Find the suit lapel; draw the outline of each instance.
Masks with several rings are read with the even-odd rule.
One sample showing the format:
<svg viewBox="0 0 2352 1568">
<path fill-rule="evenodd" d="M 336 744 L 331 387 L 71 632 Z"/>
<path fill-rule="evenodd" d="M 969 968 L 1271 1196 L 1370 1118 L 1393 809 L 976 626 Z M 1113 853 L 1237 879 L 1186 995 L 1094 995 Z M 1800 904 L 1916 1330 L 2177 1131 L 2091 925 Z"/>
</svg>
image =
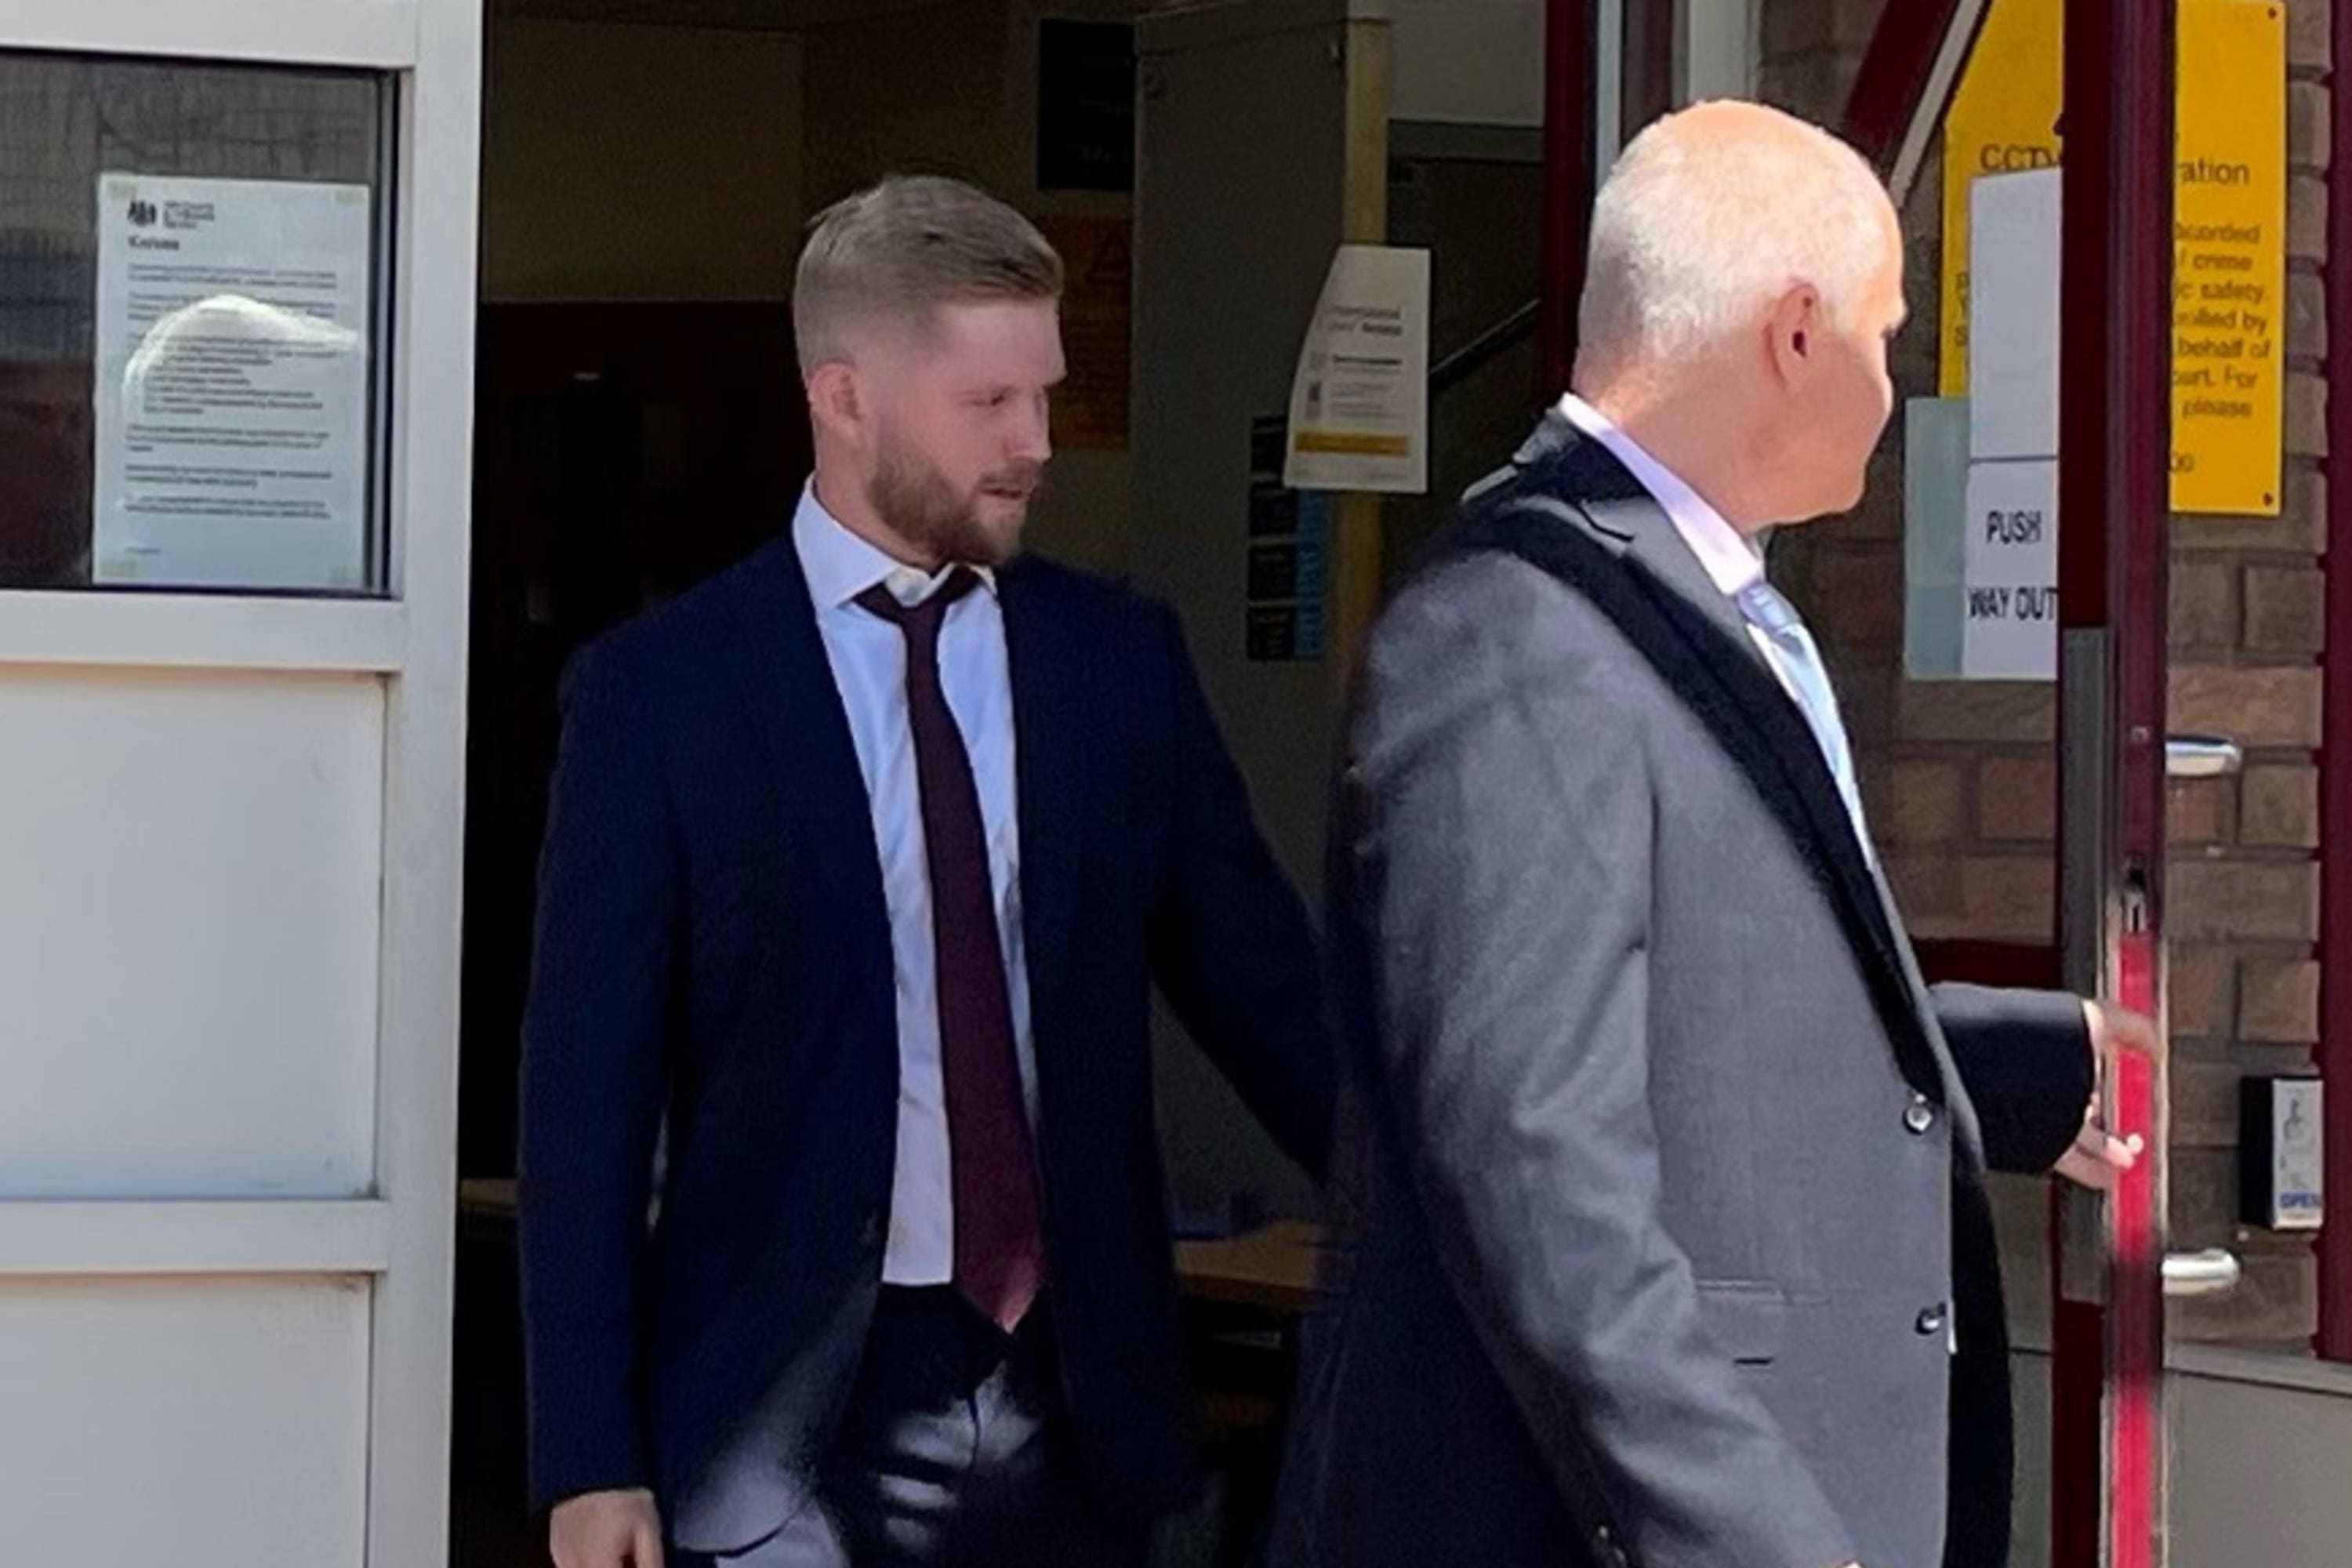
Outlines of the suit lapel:
<svg viewBox="0 0 2352 1568">
<path fill-rule="evenodd" d="M 1092 795 L 1081 786 L 1089 773 L 1083 718 L 1088 708 L 1087 679 L 1089 655 L 1070 618 L 1052 599 L 1050 582 L 1027 563 L 1016 561 L 999 574 L 1013 711 L 1021 872 L 1023 940 L 1034 1011 L 1042 1017 L 1052 1005 L 1067 953 L 1087 837 L 1084 828 Z"/>
<path fill-rule="evenodd" d="M 815 868 L 821 888 L 809 907 L 830 912 L 809 923 L 809 930 L 840 931 L 877 1017 L 893 1018 L 895 987 L 890 926 L 868 800 L 845 709 L 816 622 L 809 588 L 789 539 L 772 542 L 748 562 L 732 605 L 738 670 L 754 719 L 754 727 L 782 798 L 783 832 Z"/>
<path fill-rule="evenodd" d="M 1612 619 L 1685 701 L 1749 779 L 1812 871 L 1897 1026 L 1891 1030 L 1915 1087 L 1950 1102 L 1953 1080 L 1895 913 L 1855 831 L 1810 726 L 1758 650 L 1738 610 L 1716 586 L 1654 499 L 1608 453 L 1555 416 L 1520 453 L 1511 476 L 1483 488 L 1463 542 L 1467 548 L 1502 546 L 1570 583 Z"/>
<path fill-rule="evenodd" d="M 1538 493 L 1574 508 L 1634 561 L 1685 613 L 1708 625 L 1732 645 L 1721 650 L 1731 663 L 1768 682 L 1780 700 L 1764 707 L 1784 707 L 1802 723 L 1751 637 L 1737 606 L 1721 593 L 1657 500 L 1606 449 L 1585 437 L 1555 409 L 1514 458 L 1513 467 L 1481 488 L 1500 502 L 1510 493 Z"/>
</svg>

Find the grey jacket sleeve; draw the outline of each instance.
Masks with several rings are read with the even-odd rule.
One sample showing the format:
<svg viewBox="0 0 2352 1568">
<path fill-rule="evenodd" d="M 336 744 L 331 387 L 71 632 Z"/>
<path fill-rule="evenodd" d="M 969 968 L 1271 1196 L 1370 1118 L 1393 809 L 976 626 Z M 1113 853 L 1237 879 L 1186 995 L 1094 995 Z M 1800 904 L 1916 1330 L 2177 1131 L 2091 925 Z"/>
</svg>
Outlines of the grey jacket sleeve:
<svg viewBox="0 0 2352 1568">
<path fill-rule="evenodd" d="M 1958 1069 L 1982 1126 L 1987 1163 L 1997 1171 L 2031 1174 L 2048 1173 L 2081 1131 L 2094 1089 L 2095 1073 L 2087 1024 L 2080 999 L 2069 994 L 1948 985 L 1933 989 L 1936 1010 Z"/>
<path fill-rule="evenodd" d="M 1654 974 L 1645 942 L 1652 916 L 1651 846 L 1659 783 L 1649 774 L 1639 725 L 1612 691 L 1622 685 L 1560 629 L 1562 601 L 1529 589 L 1513 566 L 1479 562 L 1399 604 L 1372 647 L 1349 775 L 1352 870 L 1379 944 L 1382 1089 L 1449 1279 L 1575 1516 L 1590 1531 L 1606 1528 L 1643 1568 L 1837 1568 L 1855 1556 L 1845 1530 L 1801 1459 L 1703 1326 L 1691 1264 L 1662 1224 L 1660 1145 L 1649 1109 L 1646 1013 Z"/>
</svg>

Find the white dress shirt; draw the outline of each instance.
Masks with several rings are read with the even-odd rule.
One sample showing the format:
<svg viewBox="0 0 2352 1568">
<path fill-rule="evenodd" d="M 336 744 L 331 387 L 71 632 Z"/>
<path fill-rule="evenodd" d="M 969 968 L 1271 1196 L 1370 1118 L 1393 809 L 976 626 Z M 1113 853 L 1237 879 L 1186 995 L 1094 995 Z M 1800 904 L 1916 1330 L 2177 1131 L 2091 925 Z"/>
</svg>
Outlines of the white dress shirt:
<svg viewBox="0 0 2352 1568">
<path fill-rule="evenodd" d="M 1597 409 L 1572 392 L 1559 401 L 1560 416 L 1606 447 L 1661 507 L 1718 591 L 1736 605 L 1744 593 L 1764 580 L 1764 552 L 1755 541 L 1737 529 L 1701 495 Z M 1764 630 L 1743 614 L 1748 639 L 1801 713 L 1806 702 L 1784 655 Z M 1858 797 L 1848 805 L 1864 854 L 1874 864 L 1878 858 Z M 1824 743 L 1822 753 L 1833 773 L 1838 763 Z"/>
<path fill-rule="evenodd" d="M 856 596 L 880 583 L 905 605 L 923 602 L 946 580 L 904 565 L 844 527 L 819 501 L 812 485 L 793 519 L 793 542 L 810 588 L 821 637 L 845 710 L 869 803 L 892 936 L 899 1058 L 897 1149 L 884 1279 L 892 1285 L 928 1286 L 952 1282 L 953 1204 L 927 850 L 906 684 L 907 645 L 901 629 L 855 605 Z M 986 837 L 1017 1053 L 1033 1120 L 1036 1112 L 1034 1044 L 1021 921 L 1015 733 L 1004 625 L 993 574 L 982 571 L 982 584 L 948 609 L 939 642 L 942 689 L 969 754 Z"/>
<path fill-rule="evenodd" d="M 1735 605 L 1740 595 L 1767 576 L 1763 552 L 1749 537 L 1742 534 L 1682 479 L 1591 405 L 1570 392 L 1559 405 L 1561 416 L 1615 457 L 1658 502 L 1717 589 Z M 1793 700 L 1801 700 L 1768 636 L 1749 624 L 1748 636 Z"/>
</svg>

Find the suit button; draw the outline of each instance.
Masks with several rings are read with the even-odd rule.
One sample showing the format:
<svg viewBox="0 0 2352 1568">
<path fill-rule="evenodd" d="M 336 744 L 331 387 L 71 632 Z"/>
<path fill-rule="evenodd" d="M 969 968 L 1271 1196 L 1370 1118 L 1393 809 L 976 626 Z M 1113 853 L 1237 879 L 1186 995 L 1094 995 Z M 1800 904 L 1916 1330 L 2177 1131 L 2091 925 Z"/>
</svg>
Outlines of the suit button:
<svg viewBox="0 0 2352 1568">
<path fill-rule="evenodd" d="M 1629 1558 L 1610 1527 L 1603 1525 L 1595 1530 L 1594 1538 L 1599 1558 L 1607 1568 L 1629 1568 Z"/>
<path fill-rule="evenodd" d="M 1921 1311 L 1916 1322 L 1916 1332 L 1923 1337 L 1931 1337 L 1944 1333 L 1948 1321 L 1947 1308 L 1938 1303 Z"/>
<path fill-rule="evenodd" d="M 1926 1096 L 1915 1092 L 1905 1113 L 1904 1123 L 1907 1131 L 1915 1135 L 1926 1135 L 1934 1125 L 1935 1115 L 1932 1104 Z"/>
</svg>

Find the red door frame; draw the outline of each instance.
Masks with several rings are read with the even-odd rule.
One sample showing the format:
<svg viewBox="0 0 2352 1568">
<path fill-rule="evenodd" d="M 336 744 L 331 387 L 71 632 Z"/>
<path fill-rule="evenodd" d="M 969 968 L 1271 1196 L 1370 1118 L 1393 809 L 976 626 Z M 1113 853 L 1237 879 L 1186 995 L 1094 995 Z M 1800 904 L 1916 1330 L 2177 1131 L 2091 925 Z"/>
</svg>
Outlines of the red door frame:
<svg viewBox="0 0 2352 1568">
<path fill-rule="evenodd" d="M 2174 0 L 2068 0 L 2064 35 L 2064 197 L 2060 468 L 2062 634 L 2104 636 L 2108 670 L 2104 737 L 2091 737 L 2087 752 L 2108 759 L 2107 841 L 2094 849 L 2103 866 L 2104 978 L 2124 1005 L 2161 1017 L 2167 653 L 2165 630 L 2169 491 L 2173 132 L 2177 67 Z M 2059 1296 L 2053 1361 L 2053 1563 L 2156 1568 L 2164 1518 L 2162 1063 L 2137 1058 L 2117 1064 L 2108 1104 L 2118 1131 L 2145 1135 L 2151 1153 L 2106 1205 L 2109 1267 L 2104 1320 Z M 2077 1477 L 2104 1436 L 2105 1491 L 2056 1484 L 2058 1475 Z"/>
<path fill-rule="evenodd" d="M 2322 884 L 2319 1069 L 2330 1087 L 2325 1119 L 2326 1184 L 2339 1205 L 2352 1204 L 2352 843 L 2344 837 L 2352 831 L 2352 112 L 2340 103 L 2334 119 L 2330 172 L 2329 261 L 2326 274 L 2328 343 L 2326 362 L 2332 395 L 2329 400 L 2326 559 L 2325 710 L 2321 756 Z M 2335 1362 L 2352 1362 L 2352 1219 L 2341 1218 L 2319 1232 L 2319 1354 Z M 2337 49 L 2352 47 L 2352 0 L 2333 0 L 2333 39 Z"/>
<path fill-rule="evenodd" d="M 1598 26 L 1594 0 L 1547 0 L 1542 248 L 1540 265 L 1542 290 L 1538 323 L 1538 399 L 1548 405 L 1570 387 L 1576 344 L 1576 317 L 1586 269 L 1598 145 L 1595 123 Z"/>
<path fill-rule="evenodd" d="M 1843 135 L 1884 172 L 1890 167 L 1916 116 L 1928 106 L 1923 101 L 1931 86 L 1935 62 L 1961 8 L 1961 0 L 1894 0 L 1883 13 L 1850 94 L 1841 129 Z M 1940 115 L 1942 105 L 1931 106 Z"/>
</svg>

